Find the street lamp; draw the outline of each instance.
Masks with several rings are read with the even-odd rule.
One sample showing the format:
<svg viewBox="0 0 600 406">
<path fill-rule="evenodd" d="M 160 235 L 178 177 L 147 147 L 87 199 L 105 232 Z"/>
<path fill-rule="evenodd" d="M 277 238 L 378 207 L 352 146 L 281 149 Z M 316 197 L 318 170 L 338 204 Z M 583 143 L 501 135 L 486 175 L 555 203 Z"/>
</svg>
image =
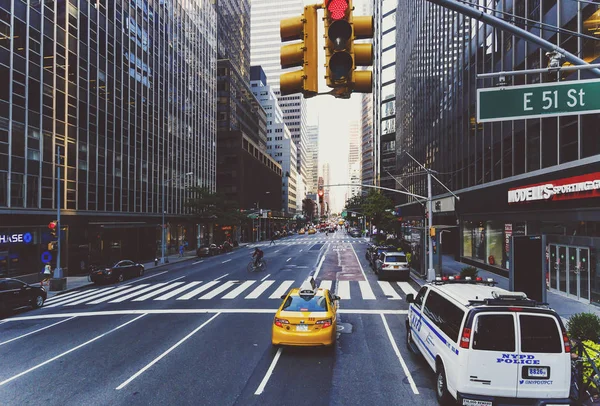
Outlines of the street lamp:
<svg viewBox="0 0 600 406">
<path fill-rule="evenodd" d="M 165 262 L 165 234 L 166 230 L 165 217 L 165 202 L 166 198 L 165 193 L 165 184 L 172 181 L 174 179 L 172 178 L 163 182 L 162 205 L 162 236 L 161 240 L 162 252 L 161 263 L 164 264 Z M 179 179 L 184 178 L 182 177 L 193 175 L 193 172 L 189 172 L 180 176 Z"/>
</svg>

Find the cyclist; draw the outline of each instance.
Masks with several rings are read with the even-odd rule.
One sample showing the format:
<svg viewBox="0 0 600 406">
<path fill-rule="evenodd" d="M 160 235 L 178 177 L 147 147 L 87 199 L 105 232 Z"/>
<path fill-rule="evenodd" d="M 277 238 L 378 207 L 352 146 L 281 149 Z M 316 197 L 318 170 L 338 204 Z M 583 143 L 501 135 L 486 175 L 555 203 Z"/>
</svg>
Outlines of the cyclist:
<svg viewBox="0 0 600 406">
<path fill-rule="evenodd" d="M 262 259 L 264 255 L 264 252 L 257 247 L 256 247 L 254 252 L 252 256 L 254 259 L 254 267 L 257 267 Z"/>
</svg>

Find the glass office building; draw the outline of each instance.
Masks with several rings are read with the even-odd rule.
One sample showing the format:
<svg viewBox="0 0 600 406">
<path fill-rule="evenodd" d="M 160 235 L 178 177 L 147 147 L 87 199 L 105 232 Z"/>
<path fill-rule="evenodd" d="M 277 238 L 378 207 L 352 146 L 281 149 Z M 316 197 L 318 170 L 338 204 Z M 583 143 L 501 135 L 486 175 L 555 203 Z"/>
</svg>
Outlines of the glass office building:
<svg viewBox="0 0 600 406">
<path fill-rule="evenodd" d="M 197 229 L 181 220 L 190 185 L 204 185 L 215 190 L 216 34 L 216 11 L 211 1 L 120 1 L 96 2 L 71 0 L 23 2 L 19 0 L 1 0 L 0 5 L 0 235 L 29 234 L 28 243 L 0 243 L 0 267 L 10 274 L 38 271 L 39 262 L 55 255 L 47 254 L 48 223 L 56 218 L 58 189 L 62 208 L 63 248 L 69 274 L 79 267 L 80 261 L 109 260 L 126 256 L 135 259 L 153 258 L 160 245 L 160 227 L 163 208 L 167 215 L 169 246 L 185 242 L 193 245 Z M 18 265 L 26 244 L 35 264 L 26 269 Z M 60 168 L 60 183 L 57 189 L 57 168 Z"/>
<path fill-rule="evenodd" d="M 434 181 L 434 224 L 454 226 L 443 238 L 446 253 L 453 253 L 464 261 L 507 276 L 510 262 L 510 241 L 512 236 L 546 234 L 548 243 L 546 257 L 548 286 L 555 291 L 586 302 L 600 303 L 600 195 L 594 185 L 600 186 L 600 114 L 591 114 L 478 123 L 476 91 L 481 88 L 591 79 L 592 71 L 507 75 L 503 84 L 498 78 L 476 79 L 477 74 L 548 67 L 546 51 L 513 35 L 428 2 L 400 0 L 398 6 L 397 45 L 397 105 L 396 113 L 398 157 L 396 164 L 404 177 L 403 183 L 411 192 L 427 196 L 427 180 L 419 166 L 401 151 L 406 150 L 422 163 L 438 172 L 437 178 L 461 197 L 458 202 Z M 480 10 L 506 20 L 569 51 L 590 63 L 600 63 L 600 5 L 567 0 L 477 1 Z M 420 202 L 399 207 L 405 221 L 422 219 L 423 209 Z M 552 189 L 552 193 L 540 193 L 540 184 Z"/>
</svg>

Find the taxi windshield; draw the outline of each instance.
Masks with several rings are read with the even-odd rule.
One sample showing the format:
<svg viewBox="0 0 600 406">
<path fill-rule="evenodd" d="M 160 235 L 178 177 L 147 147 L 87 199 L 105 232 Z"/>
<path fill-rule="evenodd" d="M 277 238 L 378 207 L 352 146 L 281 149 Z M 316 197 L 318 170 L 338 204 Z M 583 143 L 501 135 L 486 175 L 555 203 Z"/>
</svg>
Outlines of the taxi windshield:
<svg viewBox="0 0 600 406">
<path fill-rule="evenodd" d="M 281 310 L 290 311 L 317 312 L 327 311 L 327 307 L 326 300 L 324 296 L 306 296 L 290 295 L 286 300 Z"/>
</svg>

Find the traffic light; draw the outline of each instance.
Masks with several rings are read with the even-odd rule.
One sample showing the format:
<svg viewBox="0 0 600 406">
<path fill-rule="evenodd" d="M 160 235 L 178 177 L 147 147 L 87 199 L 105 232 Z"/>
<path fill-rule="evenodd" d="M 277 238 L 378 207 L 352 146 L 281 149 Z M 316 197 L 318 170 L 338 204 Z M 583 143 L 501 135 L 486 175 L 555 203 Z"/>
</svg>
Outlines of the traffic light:
<svg viewBox="0 0 600 406">
<path fill-rule="evenodd" d="M 323 203 L 323 199 L 324 193 L 322 189 L 321 188 L 318 192 L 319 199 L 319 203 L 321 204 Z"/>
<path fill-rule="evenodd" d="M 48 251 L 53 251 L 57 250 L 58 244 L 58 242 L 56 241 L 51 241 L 53 242 L 49 242 L 47 246 Z"/>
<path fill-rule="evenodd" d="M 372 72 L 365 70 L 356 70 L 356 66 L 371 66 L 373 62 L 373 51 L 372 44 L 361 43 L 354 44 L 355 39 L 368 39 L 373 37 L 373 16 L 353 16 L 352 0 L 326 0 L 324 21 L 326 58 L 326 76 L 327 86 L 333 88 L 332 94 L 337 98 L 349 98 L 352 92 L 365 93 L 372 93 Z"/>
<path fill-rule="evenodd" d="M 299 66 L 303 68 L 292 72 L 287 72 L 280 75 L 280 87 L 281 95 L 288 95 L 296 93 L 302 93 L 305 98 L 315 97 L 318 92 L 318 46 L 317 7 L 314 5 L 304 7 L 304 15 L 283 19 L 280 23 L 280 34 L 282 42 L 297 40 L 301 41 L 281 46 L 280 62 L 283 69 Z"/>
<path fill-rule="evenodd" d="M 430 227 L 430 237 L 435 237 L 436 235 L 436 231 L 435 227 Z"/>
<path fill-rule="evenodd" d="M 55 237 L 57 236 L 58 225 L 58 221 L 54 220 L 56 221 L 49 222 L 48 227 L 52 236 Z"/>
</svg>

